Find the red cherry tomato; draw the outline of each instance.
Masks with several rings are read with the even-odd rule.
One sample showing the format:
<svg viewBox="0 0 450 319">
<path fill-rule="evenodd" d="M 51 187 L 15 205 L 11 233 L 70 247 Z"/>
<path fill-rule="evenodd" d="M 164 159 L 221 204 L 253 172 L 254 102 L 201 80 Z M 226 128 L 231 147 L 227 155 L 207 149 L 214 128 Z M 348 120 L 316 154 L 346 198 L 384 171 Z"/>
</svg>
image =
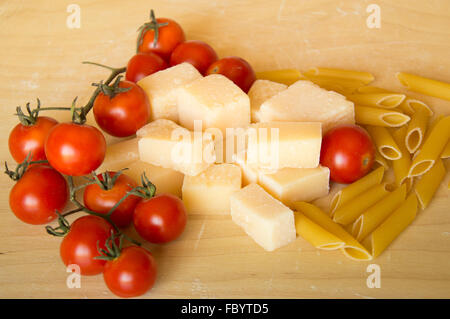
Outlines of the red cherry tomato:
<svg viewBox="0 0 450 319">
<path fill-rule="evenodd" d="M 134 227 L 140 236 L 146 240 L 153 243 L 167 243 L 179 237 L 184 230 L 187 218 L 186 211 L 183 203 L 178 197 L 168 194 L 162 194 L 149 199 L 142 200 L 136 207 L 133 218 Z"/>
<path fill-rule="evenodd" d="M 117 258 L 106 262 L 103 274 L 104 280 L 109 289 L 118 296 L 126 298 L 139 296 L 145 294 L 148 290 L 152 288 L 156 278 L 157 272 L 156 262 L 150 252 L 141 247 L 135 246 L 130 246 L 123 249 Z"/>
<path fill-rule="evenodd" d="M 128 63 L 125 78 L 129 81 L 136 83 L 143 78 L 154 73 L 167 68 L 167 63 L 159 56 L 151 52 L 145 53 L 138 53 L 131 58 Z"/>
<path fill-rule="evenodd" d="M 118 88 L 131 88 L 129 91 L 118 93 L 112 98 L 100 92 L 94 101 L 93 110 L 95 119 L 100 128 L 112 136 L 123 137 L 134 135 L 138 129 L 147 124 L 149 117 L 149 110 L 150 108 L 148 99 L 143 89 L 133 82 L 127 81 L 121 81 Z"/>
<path fill-rule="evenodd" d="M 27 126 L 20 123 L 16 125 L 10 133 L 8 143 L 10 152 L 12 156 L 17 163 L 22 163 L 31 151 L 31 159 L 34 161 L 46 160 L 44 146 L 45 140 L 52 127 L 59 123 L 55 119 L 43 116 L 37 118 L 35 124 Z"/>
<path fill-rule="evenodd" d="M 42 164 L 36 164 L 28 168 L 28 169 L 12 188 L 9 197 L 10 208 L 17 217 L 25 223 L 37 225 L 40 224 L 46 224 L 55 219 L 57 216 L 55 211 L 57 210 L 61 212 L 64 208 L 68 199 L 68 187 L 66 181 L 62 175 L 48 165 Z"/>
<path fill-rule="evenodd" d="M 152 52 L 157 54 L 167 61 L 170 59 L 170 55 L 177 45 L 185 41 L 185 36 L 184 32 L 179 24 L 173 20 L 165 18 L 155 18 L 152 10 L 151 15 L 151 21 L 143 25 L 144 31 L 142 35 L 142 39 L 138 39 L 138 52 Z M 158 35 L 156 40 L 156 44 L 154 43 L 155 35 L 155 29 L 158 28 Z"/>
<path fill-rule="evenodd" d="M 83 275 L 96 275 L 102 273 L 106 261 L 93 258 L 102 255 L 98 252 L 97 245 L 97 241 L 99 247 L 106 250 L 105 243 L 106 241 L 111 235 L 113 228 L 107 221 L 100 217 L 91 215 L 87 215 L 79 218 L 72 223 L 69 231 L 62 241 L 60 247 L 60 255 L 63 262 L 66 266 L 73 264 L 79 265 L 82 276 Z"/>
<path fill-rule="evenodd" d="M 202 41 L 193 40 L 184 42 L 178 45 L 172 53 L 170 60 L 170 65 L 173 66 L 185 62 L 192 64 L 200 73 L 204 75 L 210 65 L 218 59 L 217 55 L 213 48 L 206 43 Z"/>
<path fill-rule="evenodd" d="M 323 138 L 321 149 L 320 163 L 330 169 L 330 178 L 334 181 L 340 183 L 351 183 L 359 179 L 368 173 L 371 169 L 373 165 L 375 153 L 375 148 L 370 136 L 364 129 L 356 125 L 346 125 L 334 128 L 327 132 Z"/>
<path fill-rule="evenodd" d="M 227 57 L 219 60 L 210 65 L 206 73 L 207 74 L 213 74 L 217 73 L 225 76 L 231 80 L 238 86 L 246 93 L 247 93 L 250 88 L 255 80 L 256 80 L 256 76 L 254 71 L 249 63 L 243 59 L 238 57 Z"/>
<path fill-rule="evenodd" d="M 87 186 L 84 191 L 84 203 L 87 208 L 97 213 L 106 214 L 132 189 L 137 186 L 136 182 L 128 176 L 122 173 L 115 181 L 114 185 L 108 190 L 104 190 L 97 184 L 92 184 Z M 129 195 L 114 211 L 111 215 L 112 221 L 119 227 L 125 227 L 129 225 L 132 220 L 135 207 L 141 198 L 133 195 Z M 104 181 L 102 174 L 96 175 L 102 183 Z M 111 178 L 117 173 L 113 172 L 107 172 Z"/>
<path fill-rule="evenodd" d="M 106 142 L 104 137 L 98 129 L 92 126 L 83 124 L 83 125 L 72 123 L 59 123 L 50 131 L 45 143 L 45 152 L 48 160 L 52 167 L 63 174 L 74 176 L 79 176 L 89 174 L 100 166 L 104 158 L 106 150 Z"/>
</svg>

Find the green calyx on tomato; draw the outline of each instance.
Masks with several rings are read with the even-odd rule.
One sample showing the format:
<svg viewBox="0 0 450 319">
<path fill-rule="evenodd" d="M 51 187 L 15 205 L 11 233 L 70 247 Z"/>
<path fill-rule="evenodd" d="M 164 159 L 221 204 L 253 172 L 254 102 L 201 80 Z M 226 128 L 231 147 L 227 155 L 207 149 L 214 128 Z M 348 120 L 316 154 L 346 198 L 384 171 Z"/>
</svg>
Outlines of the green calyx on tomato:
<svg viewBox="0 0 450 319">
<path fill-rule="evenodd" d="M 94 259 L 101 260 L 110 261 L 108 260 L 113 260 L 119 257 L 122 250 L 123 242 L 123 236 L 122 234 L 118 234 L 112 231 L 111 236 L 107 239 L 105 243 L 105 248 L 107 249 L 104 249 L 99 246 L 99 242 L 97 240 L 97 249 L 100 254 L 100 256 L 94 257 Z M 117 246 L 117 237 L 119 239 L 119 243 Z"/>
<path fill-rule="evenodd" d="M 49 162 L 46 160 L 35 161 L 31 161 L 31 151 L 26 157 L 24 161 L 18 164 L 15 170 L 10 170 L 5 160 L 5 171 L 4 173 L 10 177 L 13 181 L 18 181 L 24 174 L 27 170 L 30 165 L 35 164 L 44 164 Z"/>
<path fill-rule="evenodd" d="M 57 211 L 56 212 L 57 216 L 58 214 L 58 227 L 46 226 L 45 228 L 48 234 L 58 237 L 64 237 L 70 230 L 70 225 L 66 218 Z"/>
<path fill-rule="evenodd" d="M 112 85 L 108 85 L 103 83 L 103 80 L 98 83 L 94 83 L 91 85 L 98 87 L 103 94 L 107 96 L 111 99 L 115 97 L 117 94 L 126 92 L 132 89 L 131 88 L 131 87 L 126 88 L 122 87 L 119 87 L 120 82 L 123 77 L 122 75 L 119 75 L 113 83 Z"/>
<path fill-rule="evenodd" d="M 160 23 L 159 24 L 155 16 L 154 11 L 155 10 L 151 9 L 150 14 L 150 22 L 148 22 L 139 27 L 138 31 L 139 33 L 137 43 L 136 52 L 138 52 L 140 46 L 143 42 L 144 35 L 147 31 L 152 30 L 154 31 L 153 47 L 156 47 L 157 45 L 158 40 L 159 36 L 159 28 L 166 26 L 170 23 L 166 22 Z"/>
</svg>

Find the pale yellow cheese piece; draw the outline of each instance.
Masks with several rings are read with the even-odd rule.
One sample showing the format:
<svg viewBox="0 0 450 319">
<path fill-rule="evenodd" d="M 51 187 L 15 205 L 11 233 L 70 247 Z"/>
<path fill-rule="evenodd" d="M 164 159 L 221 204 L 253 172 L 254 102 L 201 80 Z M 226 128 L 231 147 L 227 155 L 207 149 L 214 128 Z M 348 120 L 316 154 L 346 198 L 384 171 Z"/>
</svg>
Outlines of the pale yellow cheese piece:
<svg viewBox="0 0 450 319">
<path fill-rule="evenodd" d="M 230 199 L 231 214 L 232 220 L 244 230 L 252 239 L 266 250 L 271 251 L 288 244 L 296 239 L 296 234 L 294 216 L 293 211 L 271 196 L 260 186 L 256 184 L 250 184 L 232 195 Z"/>
<path fill-rule="evenodd" d="M 330 172 L 327 167 L 319 166 L 316 168 L 284 168 L 272 174 L 268 174 L 263 172 L 259 172 L 259 184 L 273 196 L 281 201 L 286 205 L 292 207 L 293 203 L 299 201 L 310 201 L 327 195 L 329 191 L 329 178 Z"/>
<path fill-rule="evenodd" d="M 309 81 L 300 80 L 293 84 L 287 89 L 277 94 L 260 105 L 258 115 L 261 122 L 284 121 L 321 122 L 324 134 L 331 128 L 339 125 L 355 123 L 354 116 L 354 104 L 341 95 L 333 91 L 328 91 Z"/>
<path fill-rule="evenodd" d="M 183 182 L 184 175 L 177 171 L 169 168 L 165 168 L 156 166 L 139 160 L 128 165 L 128 169 L 124 171 L 124 173 L 134 179 L 138 184 L 138 185 L 142 185 L 142 175 L 144 172 L 146 176 L 156 187 L 156 194 L 160 194 L 169 193 L 179 197 L 181 197 L 181 190 Z"/>
<path fill-rule="evenodd" d="M 248 92 L 248 95 L 250 99 L 251 113 L 251 121 L 254 123 L 260 121 L 258 114 L 261 104 L 270 98 L 274 96 L 280 92 L 288 88 L 288 86 L 284 84 L 271 81 L 267 80 L 256 80 L 253 84 Z"/>
<path fill-rule="evenodd" d="M 322 136 L 321 123 L 317 122 L 268 122 L 252 124 L 247 131 L 248 139 L 247 160 L 247 164 L 260 168 L 277 170 L 285 167 L 296 168 L 316 168 L 319 164 Z"/>
<path fill-rule="evenodd" d="M 96 170 L 98 174 L 105 171 L 117 171 L 121 169 L 125 168 L 131 163 L 139 159 L 138 138 L 133 138 L 131 139 L 122 141 L 107 146 L 105 157 L 103 162 L 100 167 Z"/>
<path fill-rule="evenodd" d="M 251 166 L 247 164 L 246 159 L 246 153 L 237 153 L 233 158 L 234 162 L 241 168 L 242 178 L 242 185 L 245 186 L 252 183 L 257 183 L 258 181 L 258 170 Z"/>
<path fill-rule="evenodd" d="M 235 192 L 241 189 L 241 171 L 239 167 L 233 164 L 215 164 L 196 176 L 185 176 L 182 187 L 182 199 L 189 214 L 229 214 L 230 210 L 230 196 Z"/>
<path fill-rule="evenodd" d="M 150 123 L 138 130 L 137 135 L 140 138 L 138 143 L 140 160 L 155 165 L 176 170 L 184 174 L 193 176 L 198 174 L 208 168 L 215 160 L 214 142 L 210 135 L 200 132 L 192 132 L 178 125 L 174 121 L 163 119 L 159 119 Z"/>
<path fill-rule="evenodd" d="M 146 93 L 149 99 L 151 110 L 151 119 L 153 120 L 163 118 L 178 122 L 178 114 L 176 105 L 177 99 L 177 89 L 203 76 L 189 63 L 182 63 L 152 74 L 140 80 L 137 83 Z"/>
<path fill-rule="evenodd" d="M 180 88 L 177 95 L 178 98 L 177 103 L 179 119 L 179 123 L 190 130 L 194 130 L 194 121 L 201 120 L 203 130 L 210 128 L 216 128 L 221 129 L 225 137 L 226 128 L 245 127 L 249 125 L 250 121 L 250 101 L 248 95 L 244 93 L 241 89 L 225 76 L 218 74 L 213 74 L 196 80 Z"/>
</svg>

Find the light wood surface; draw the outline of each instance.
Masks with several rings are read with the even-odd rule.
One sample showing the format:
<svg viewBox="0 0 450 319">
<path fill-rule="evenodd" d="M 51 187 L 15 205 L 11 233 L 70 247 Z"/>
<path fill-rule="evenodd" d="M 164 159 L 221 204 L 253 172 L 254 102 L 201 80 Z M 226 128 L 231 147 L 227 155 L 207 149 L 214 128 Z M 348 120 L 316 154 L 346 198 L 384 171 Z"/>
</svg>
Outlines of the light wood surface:
<svg viewBox="0 0 450 319">
<path fill-rule="evenodd" d="M 320 1 L 213 1 L 209 0 L 151 1 L 31 1 L 3 0 L 0 4 L 0 139 L 1 161 L 13 162 L 7 148 L 8 133 L 16 123 L 15 107 L 39 97 L 45 106 L 68 106 L 76 95 L 81 103 L 87 101 L 93 89 L 90 84 L 107 76 L 106 72 L 93 66 L 81 65 L 81 61 L 88 60 L 119 67 L 124 65 L 134 52 L 137 27 L 147 20 L 149 9 L 153 7 L 158 15 L 175 19 L 183 26 L 188 38 L 208 41 L 221 56 L 234 55 L 244 57 L 259 71 L 280 68 L 298 68 L 302 70 L 315 66 L 347 68 L 372 72 L 376 77 L 376 85 L 402 91 L 393 74 L 398 71 L 410 72 L 450 82 L 450 2 L 446 0 L 424 1 L 415 0 L 367 1 L 359 0 L 337 1 L 326 0 Z M 159 271 L 157 282 L 145 298 L 373 298 L 450 297 L 450 196 L 446 186 L 449 179 L 448 175 L 431 204 L 397 240 L 376 261 L 359 263 L 348 259 L 339 252 L 319 252 L 301 238 L 276 252 L 266 253 L 227 217 L 191 216 L 183 236 L 175 242 L 161 246 L 149 246 L 158 261 Z M 53 298 L 108 298 L 113 296 L 106 287 L 101 276 L 83 277 L 80 289 L 68 289 L 66 284 L 67 273 L 59 257 L 59 239 L 46 235 L 43 227 L 23 224 L 14 217 L 8 206 L 8 194 L 13 183 L 2 173 L 0 180 L 3 190 L 0 195 L 0 297 Z M 366 26 L 367 6 L 374 1 L 381 6 L 381 29 L 370 29 Z M 66 28 L 67 7 L 71 3 L 78 3 L 81 9 L 81 29 Z M 367 288 L 366 281 L 369 273 L 365 270 L 371 262 L 381 267 L 381 288 Z M 439 114 L 450 114 L 450 103 L 437 99 L 411 94 L 425 101 Z M 67 114 L 56 114 L 59 120 L 68 119 Z"/>
</svg>

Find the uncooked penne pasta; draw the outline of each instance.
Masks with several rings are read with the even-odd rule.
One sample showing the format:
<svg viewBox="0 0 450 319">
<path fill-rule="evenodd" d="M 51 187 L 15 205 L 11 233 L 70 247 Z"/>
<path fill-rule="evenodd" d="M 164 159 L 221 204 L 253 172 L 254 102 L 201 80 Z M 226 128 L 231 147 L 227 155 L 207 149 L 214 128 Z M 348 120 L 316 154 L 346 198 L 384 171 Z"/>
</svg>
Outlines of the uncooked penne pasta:
<svg viewBox="0 0 450 319">
<path fill-rule="evenodd" d="M 376 185 L 380 184 L 383 178 L 385 169 L 383 167 L 379 167 L 358 180 L 342 189 L 336 193 L 332 199 L 331 204 L 331 215 L 338 208 L 349 202 L 356 197 Z"/>
<path fill-rule="evenodd" d="M 373 140 L 380 154 L 385 158 L 389 160 L 396 160 L 400 159 L 402 155 L 400 150 L 397 144 L 389 132 L 385 127 L 375 126 L 367 126 L 366 128 Z"/>
<path fill-rule="evenodd" d="M 442 153 L 441 154 L 441 158 L 444 159 L 450 158 L 450 140 L 449 140 L 446 145 Z"/>
<path fill-rule="evenodd" d="M 396 160 L 392 161 L 392 166 L 394 171 L 395 179 L 395 183 L 397 187 L 405 183 L 406 183 L 408 190 L 411 185 L 411 177 L 408 176 L 408 173 L 411 162 L 411 156 L 405 145 L 405 137 L 407 129 L 405 126 L 400 128 L 392 131 L 392 136 L 398 147 L 402 157 Z"/>
<path fill-rule="evenodd" d="M 363 245 L 369 250 L 374 258 L 378 257 L 406 228 L 415 219 L 417 212 L 417 198 L 412 192 L 405 201 L 363 241 Z"/>
<path fill-rule="evenodd" d="M 336 222 L 344 226 L 348 225 L 352 223 L 366 210 L 370 207 L 378 202 L 388 195 L 389 193 L 386 189 L 386 184 L 378 184 L 369 189 L 363 193 L 354 198 L 349 202 L 335 210 L 332 216 L 334 222 Z"/>
<path fill-rule="evenodd" d="M 441 159 L 437 159 L 431 169 L 420 177 L 420 178 L 416 183 L 414 187 L 414 191 L 419 201 L 421 208 L 424 209 L 428 206 L 444 178 L 446 173 L 445 167 Z"/>
<path fill-rule="evenodd" d="M 390 91 L 389 90 L 373 86 L 368 85 L 358 88 L 357 91 L 359 93 L 365 94 L 380 93 L 394 93 Z"/>
<path fill-rule="evenodd" d="M 316 67 L 309 70 L 305 72 L 303 72 L 305 76 L 320 76 L 336 78 L 340 78 L 344 79 L 362 81 L 365 85 L 373 81 L 375 77 L 371 73 L 358 71 L 340 69 Z"/>
<path fill-rule="evenodd" d="M 450 116 L 446 116 L 437 120 L 431 127 L 429 132 L 423 143 L 422 147 L 416 152 L 417 156 L 413 160 L 411 166 L 409 170 L 409 176 L 417 176 L 421 175 L 425 173 L 432 167 L 436 160 L 441 155 L 449 140 L 450 136 Z"/>
<path fill-rule="evenodd" d="M 399 109 L 404 113 L 410 116 L 414 113 L 417 107 L 422 107 L 428 110 L 430 114 L 430 116 L 433 115 L 433 112 L 429 106 L 423 102 L 416 99 L 411 98 L 407 96 L 405 100 L 399 105 L 398 109 Z"/>
<path fill-rule="evenodd" d="M 403 72 L 396 73 L 396 75 L 401 84 L 405 86 L 409 90 L 427 95 L 436 97 L 450 101 L 450 84 L 448 83 L 423 77 Z"/>
<path fill-rule="evenodd" d="M 375 151 L 374 162 L 376 163 L 380 166 L 387 170 L 389 169 L 389 165 L 387 160 L 382 156 L 381 155 L 377 149 L 375 147 Z"/>
<path fill-rule="evenodd" d="M 363 261 L 371 260 L 373 258 L 368 251 L 354 238 L 344 229 L 339 225 L 334 222 L 327 214 L 317 207 L 309 203 L 305 202 L 295 202 L 294 205 L 295 209 L 305 215 L 309 219 L 327 231 L 343 241 L 346 244 L 341 249 L 344 254 L 348 257 L 354 260 Z"/>
<path fill-rule="evenodd" d="M 375 107 L 371 107 L 358 105 L 355 105 L 355 122 L 362 125 L 368 125 L 388 127 L 399 127 L 405 124 L 410 120 L 409 116 L 397 111 L 384 109 Z"/>
<path fill-rule="evenodd" d="M 413 153 L 417 151 L 421 144 L 426 131 L 427 125 L 430 117 L 433 114 L 430 109 L 418 103 L 413 105 L 414 113 L 412 113 L 410 122 L 408 123 L 407 130 L 405 136 L 405 145 L 409 153 Z"/>
<path fill-rule="evenodd" d="M 316 248 L 326 250 L 335 250 L 344 247 L 345 243 L 340 239 L 334 235 L 312 221 L 308 218 L 301 212 L 294 212 L 295 220 L 295 225 L 297 234 L 312 244 Z"/>
<path fill-rule="evenodd" d="M 366 106 L 379 107 L 387 109 L 391 109 L 397 107 L 405 100 L 406 96 L 402 94 L 392 93 L 361 93 L 355 94 L 347 95 L 347 99 L 355 103 L 356 104 Z"/>
<path fill-rule="evenodd" d="M 323 88 L 328 90 L 332 90 L 345 95 L 348 95 L 356 92 L 357 88 L 362 86 L 365 84 L 358 80 L 346 79 L 329 77 L 308 75 L 307 79 Z"/>
<path fill-rule="evenodd" d="M 272 70 L 268 71 L 256 72 L 256 78 L 259 79 L 263 79 L 285 84 L 290 85 L 304 78 L 300 71 L 295 69 L 284 69 L 280 70 Z"/>
<path fill-rule="evenodd" d="M 353 225 L 352 232 L 353 236 L 359 241 L 361 241 L 381 224 L 397 207 L 399 207 L 404 200 L 406 195 L 406 185 L 404 184 L 398 188 L 394 191 L 389 194 L 376 204 L 372 206 L 368 209 L 355 221 Z"/>
</svg>

